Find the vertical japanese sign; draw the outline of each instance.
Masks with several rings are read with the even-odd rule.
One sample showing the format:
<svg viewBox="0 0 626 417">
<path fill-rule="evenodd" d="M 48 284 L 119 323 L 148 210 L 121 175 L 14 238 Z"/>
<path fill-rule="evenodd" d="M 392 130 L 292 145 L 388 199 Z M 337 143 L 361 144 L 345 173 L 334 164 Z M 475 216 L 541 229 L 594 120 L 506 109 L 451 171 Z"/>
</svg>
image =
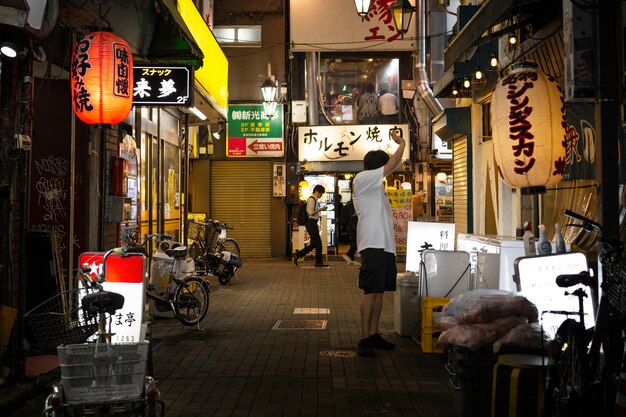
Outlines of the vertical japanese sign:
<svg viewBox="0 0 626 417">
<path fill-rule="evenodd" d="M 262 104 L 252 104 L 248 105 L 228 105 L 227 157 L 284 157 L 283 122 L 283 110 L 282 105 L 277 106 L 276 113 L 271 119 L 265 115 Z"/>
<path fill-rule="evenodd" d="M 407 240 L 408 222 L 412 220 L 412 190 L 407 190 L 401 189 L 399 190 L 387 190 L 387 195 L 389 199 L 391 208 L 394 234 L 394 238 L 396 245 L 396 250 L 397 254 L 406 254 L 407 246 Z"/>
<path fill-rule="evenodd" d="M 380 125 L 347 125 L 325 126 L 303 126 L 298 128 L 299 152 L 299 160 L 318 161 L 361 161 L 367 152 L 371 150 L 383 150 L 391 154 L 399 147 L 391 138 L 391 133 L 394 129 L 398 129 L 402 138 L 409 144 L 409 129 L 407 124 L 384 124 Z M 409 159 L 410 146 L 406 146 L 403 154 L 402 159 Z"/>
<path fill-rule="evenodd" d="M 438 250 L 454 250 L 455 232 L 455 227 L 454 223 L 420 222 L 408 221 L 406 256 L 406 270 L 415 272 L 419 271 L 420 259 L 422 248 L 426 244 L 432 245 L 431 249 Z"/>
<path fill-rule="evenodd" d="M 111 321 L 112 343 L 120 343 L 137 342 L 143 339 L 141 332 L 145 299 L 144 281 L 145 271 L 145 257 L 138 255 L 123 257 L 116 255 L 110 255 L 107 260 L 105 281 L 102 285 L 104 290 L 118 293 L 124 296 L 124 307 L 116 312 Z M 102 272 L 102 264 L 104 253 L 100 252 L 87 252 L 81 254 L 79 258 L 79 265 L 88 264 L 91 269 L 90 273 L 94 278 Z"/>
</svg>

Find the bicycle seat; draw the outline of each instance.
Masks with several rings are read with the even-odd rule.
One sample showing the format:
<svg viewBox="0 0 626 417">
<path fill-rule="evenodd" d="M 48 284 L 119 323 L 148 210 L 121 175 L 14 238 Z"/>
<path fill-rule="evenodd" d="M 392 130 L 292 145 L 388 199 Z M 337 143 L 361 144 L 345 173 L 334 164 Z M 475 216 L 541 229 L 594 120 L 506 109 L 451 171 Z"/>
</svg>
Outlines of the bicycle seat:
<svg viewBox="0 0 626 417">
<path fill-rule="evenodd" d="M 168 249 L 165 250 L 165 253 L 169 256 L 175 258 L 184 258 L 187 256 L 188 250 L 186 246 L 181 245 L 174 248 Z"/>
<path fill-rule="evenodd" d="M 118 293 L 105 291 L 99 291 L 87 295 L 82 298 L 82 305 L 84 309 L 90 313 L 95 314 L 100 312 L 104 312 L 110 314 L 114 314 L 116 310 L 121 309 L 124 304 L 124 296 Z"/>
</svg>

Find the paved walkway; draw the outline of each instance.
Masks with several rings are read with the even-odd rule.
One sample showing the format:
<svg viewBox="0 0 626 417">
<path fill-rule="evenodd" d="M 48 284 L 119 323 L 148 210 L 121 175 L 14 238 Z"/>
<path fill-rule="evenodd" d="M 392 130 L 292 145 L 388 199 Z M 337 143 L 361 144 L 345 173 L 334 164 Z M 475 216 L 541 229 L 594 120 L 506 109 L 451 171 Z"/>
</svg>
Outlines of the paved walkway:
<svg viewBox="0 0 626 417">
<path fill-rule="evenodd" d="M 359 338 L 359 308 L 360 292 L 356 287 L 358 268 L 338 259 L 329 261 L 330 268 L 314 268 L 312 262 L 306 261 L 297 266 L 287 261 L 246 261 L 231 285 L 221 286 L 211 279 L 213 292 L 208 315 L 202 324 L 202 330 L 184 328 L 175 320 L 153 319 L 153 336 L 158 342 L 154 352 L 154 371 L 163 398 L 167 405 L 166 416 L 247 416 L 295 417 L 300 416 L 409 416 L 454 417 L 454 394 L 448 383 L 444 354 L 424 354 L 412 338 L 399 336 L 394 330 L 393 292 L 386 294 L 381 326 L 383 335 L 398 345 L 394 351 L 379 351 L 376 358 L 362 358 L 354 355 Z M 278 320 L 298 320 L 294 324 L 302 324 L 301 320 L 327 320 L 325 330 L 272 330 Z M 329 309 L 329 314 L 293 314 L 296 308 Z"/>
</svg>

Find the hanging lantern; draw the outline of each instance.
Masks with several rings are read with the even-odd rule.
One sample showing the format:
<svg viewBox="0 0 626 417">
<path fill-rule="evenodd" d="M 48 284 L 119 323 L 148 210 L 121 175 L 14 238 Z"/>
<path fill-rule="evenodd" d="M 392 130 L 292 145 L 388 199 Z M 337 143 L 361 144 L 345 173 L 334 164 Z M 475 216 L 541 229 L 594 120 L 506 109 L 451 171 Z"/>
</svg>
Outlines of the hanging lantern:
<svg viewBox="0 0 626 417">
<path fill-rule="evenodd" d="M 71 71 L 72 104 L 75 113 L 84 122 L 90 124 L 117 124 L 126 118 L 132 108 L 133 66 L 132 54 L 129 45 L 122 39 L 109 32 L 100 32 L 89 33 L 75 44 L 72 52 Z"/>
<path fill-rule="evenodd" d="M 523 194 L 534 194 L 544 192 L 547 187 L 557 184 L 563 178 L 566 152 L 565 145 L 565 131 L 566 123 L 562 90 L 554 78 L 538 71 L 536 65 L 531 63 L 523 63 L 515 66 L 509 75 L 499 80 L 494 91 L 491 104 L 492 114 L 492 127 L 494 152 L 499 171 L 506 184 L 513 188 L 521 188 Z"/>
</svg>

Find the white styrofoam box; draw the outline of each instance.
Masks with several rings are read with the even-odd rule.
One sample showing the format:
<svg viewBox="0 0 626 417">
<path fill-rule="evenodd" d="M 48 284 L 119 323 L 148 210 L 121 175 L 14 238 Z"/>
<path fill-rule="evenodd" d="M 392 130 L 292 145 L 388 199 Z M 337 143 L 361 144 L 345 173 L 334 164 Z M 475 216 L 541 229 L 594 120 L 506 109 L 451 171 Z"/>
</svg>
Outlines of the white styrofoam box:
<svg viewBox="0 0 626 417">
<path fill-rule="evenodd" d="M 445 297 L 452 298 L 471 289 L 470 258 L 469 253 L 462 251 L 448 251 L 428 250 L 423 252 L 424 274 L 424 286 L 423 295 L 433 297 Z"/>
</svg>

